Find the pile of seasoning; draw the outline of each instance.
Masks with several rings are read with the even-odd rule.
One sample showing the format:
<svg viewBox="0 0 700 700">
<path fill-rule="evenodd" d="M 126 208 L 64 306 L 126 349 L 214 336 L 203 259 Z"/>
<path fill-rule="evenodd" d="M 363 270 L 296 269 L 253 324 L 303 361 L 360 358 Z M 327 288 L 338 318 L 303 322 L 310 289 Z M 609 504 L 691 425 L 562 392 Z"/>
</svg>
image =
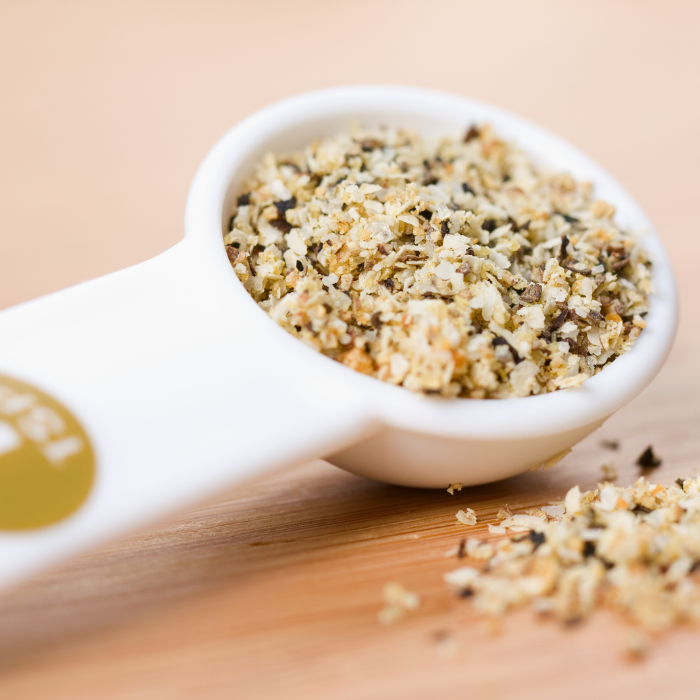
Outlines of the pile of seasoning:
<svg viewBox="0 0 700 700">
<path fill-rule="evenodd" d="M 577 485 L 569 490 L 563 503 L 549 506 L 523 514 L 511 514 L 507 508 L 500 513 L 501 524 L 488 526 L 492 533 L 506 536 L 494 542 L 468 538 L 453 554 L 471 559 L 473 564 L 445 574 L 446 581 L 459 594 L 470 598 L 476 610 L 489 616 L 499 616 L 512 607 L 530 604 L 537 612 L 555 616 L 567 624 L 586 619 L 598 607 L 605 606 L 616 610 L 647 632 L 659 632 L 679 623 L 700 621 L 700 479 L 696 477 L 678 481 L 670 487 L 652 484 L 641 476 L 632 487 L 621 488 L 609 483 L 600 484 L 598 489 L 582 493 Z"/>
<path fill-rule="evenodd" d="M 644 326 L 652 284 L 649 259 L 632 234 L 615 223 L 615 206 L 594 198 L 591 185 L 564 174 L 541 171 L 521 149 L 500 139 L 488 125 L 472 126 L 463 138 L 432 141 L 396 127 L 369 130 L 355 127 L 290 154 L 267 154 L 237 199 L 224 240 L 233 269 L 249 293 L 278 324 L 310 346 L 353 369 L 410 390 L 449 397 L 488 398 L 522 397 L 577 386 L 630 349 Z"/>
</svg>

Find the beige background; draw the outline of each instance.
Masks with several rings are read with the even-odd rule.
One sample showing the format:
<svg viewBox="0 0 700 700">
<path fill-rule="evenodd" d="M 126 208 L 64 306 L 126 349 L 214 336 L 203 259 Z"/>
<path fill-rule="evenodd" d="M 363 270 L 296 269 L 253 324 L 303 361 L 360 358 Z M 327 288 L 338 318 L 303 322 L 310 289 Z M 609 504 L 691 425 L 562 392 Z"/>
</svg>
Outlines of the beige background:
<svg viewBox="0 0 700 700">
<path fill-rule="evenodd" d="M 697 291 L 700 140 L 698 98 L 700 2 L 492 0 L 485 2 L 433 1 L 242 1 L 0 1 L 0 309 L 151 257 L 180 239 L 186 192 L 198 163 L 222 132 L 259 107 L 299 91 L 344 83 L 381 81 L 423 85 L 473 96 L 519 113 L 568 138 L 608 168 L 642 204 L 667 242 L 678 276 L 685 315 L 672 360 L 656 384 L 605 427 L 608 437 L 623 437 L 623 452 L 614 456 L 625 481 L 637 476 L 632 459 L 651 439 L 666 459 L 658 480 L 692 473 L 698 463 Z M 671 687 L 679 697 L 692 697 L 700 632 L 682 631 L 663 639 L 644 666 L 630 666 L 618 658 L 625 627 L 603 614 L 583 629 L 565 631 L 516 614 L 501 637 L 490 637 L 465 607 L 445 594 L 439 575 L 451 565 L 441 557 L 459 535 L 451 521 L 457 507 L 474 506 L 481 519 L 493 518 L 500 502 L 542 504 L 575 483 L 594 484 L 604 459 L 597 436 L 580 447 L 556 473 L 528 475 L 455 497 L 379 486 L 341 473 L 320 462 L 241 492 L 214 507 L 187 514 L 139 538 L 94 555 L 0 598 L 0 696 L 29 698 L 262 697 L 376 698 L 481 697 L 583 697 L 602 690 L 651 698 Z M 424 595 L 422 610 L 402 626 L 382 630 L 374 623 L 382 582 L 396 577 Z M 455 658 L 443 659 L 434 640 L 444 634 L 457 641 Z"/>
</svg>

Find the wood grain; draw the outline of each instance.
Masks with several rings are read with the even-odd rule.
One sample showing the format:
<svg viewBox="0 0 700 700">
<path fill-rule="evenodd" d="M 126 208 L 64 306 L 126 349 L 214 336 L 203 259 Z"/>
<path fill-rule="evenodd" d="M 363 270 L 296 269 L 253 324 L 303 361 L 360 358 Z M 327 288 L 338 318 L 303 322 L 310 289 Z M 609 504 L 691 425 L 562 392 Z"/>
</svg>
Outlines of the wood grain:
<svg viewBox="0 0 700 700">
<path fill-rule="evenodd" d="M 698 472 L 700 406 L 695 397 L 700 378 L 676 371 L 672 362 L 654 385 L 550 473 L 537 472 L 455 494 L 390 487 L 354 477 L 318 461 L 241 490 L 234 497 L 183 516 L 25 585 L 0 599 L 0 697 L 89 698 L 132 698 L 241 697 L 423 698 L 460 688 L 471 697 L 558 698 L 564 678 L 575 690 L 567 697 L 583 697 L 603 687 L 642 696 L 667 684 L 688 692 L 696 682 L 691 660 L 700 650 L 700 631 L 680 630 L 659 639 L 647 662 L 635 666 L 623 658 L 626 625 L 611 614 L 600 613 L 588 624 L 567 630 L 523 612 L 507 618 L 499 635 L 474 616 L 468 603 L 449 594 L 440 577 L 457 563 L 443 556 L 468 530 L 455 522 L 454 512 L 469 505 L 477 511 L 480 534 L 503 502 L 522 509 L 560 498 L 572 483 L 591 488 L 601 478 L 600 465 L 613 459 L 620 472 L 620 483 L 628 483 L 639 474 L 633 459 L 651 442 L 665 461 L 654 477 L 662 483 Z M 382 585 L 392 579 L 421 594 L 422 606 L 406 620 L 387 628 L 376 623 Z M 603 438 L 622 440 L 620 452 L 612 452 L 599 445 Z M 452 647 L 438 641 L 449 636 Z"/>
<path fill-rule="evenodd" d="M 346 57 L 336 34 L 317 30 L 314 42 L 300 40 L 309 27 L 345 26 L 344 4 L 258 2 L 250 7 L 235 3 L 35 1 L 4 3 L 0 11 L 0 86 L 3 96 L 0 187 L 0 307 L 151 256 L 178 239 L 186 186 L 200 157 L 226 127 L 262 104 L 289 93 L 335 83 L 385 79 L 449 89 L 500 104 L 557 130 L 591 153 L 627 184 L 656 222 L 675 262 L 685 315 L 671 360 L 651 387 L 550 472 L 536 472 L 455 494 L 396 488 L 360 479 L 319 461 L 286 471 L 43 575 L 0 597 L 0 698 L 69 700 L 132 698 L 419 699 L 445 696 L 492 699 L 697 696 L 696 660 L 700 651 L 700 630 L 680 629 L 659 638 L 645 663 L 629 663 L 622 653 L 628 625 L 608 611 L 577 627 L 564 628 L 522 611 L 507 617 L 499 633 L 474 615 L 467 601 L 453 597 L 441 576 L 456 564 L 443 556 L 468 530 L 453 518 L 459 508 L 474 507 L 482 535 L 503 502 L 522 509 L 560 498 L 570 486 L 593 487 L 602 475 L 599 466 L 614 459 L 623 484 L 638 477 L 634 459 L 650 443 L 665 461 L 653 477 L 663 484 L 698 472 L 700 449 L 700 370 L 697 363 L 696 262 L 700 253 L 695 202 L 700 183 L 697 91 L 689 88 L 700 70 L 700 53 L 693 33 L 700 15 L 697 3 L 497 1 L 480 4 L 435 0 L 430 18 L 449 17 L 442 29 L 432 29 L 418 0 L 355 3 L 374 51 Z M 383 584 L 396 580 L 422 596 L 420 609 L 395 626 L 377 624 Z M 387 43 L 381 28 L 388 23 L 419 42 Z M 604 438 L 621 440 L 619 453 L 601 447 Z M 287 49 L 290 35 L 297 37 L 292 56 Z"/>
</svg>

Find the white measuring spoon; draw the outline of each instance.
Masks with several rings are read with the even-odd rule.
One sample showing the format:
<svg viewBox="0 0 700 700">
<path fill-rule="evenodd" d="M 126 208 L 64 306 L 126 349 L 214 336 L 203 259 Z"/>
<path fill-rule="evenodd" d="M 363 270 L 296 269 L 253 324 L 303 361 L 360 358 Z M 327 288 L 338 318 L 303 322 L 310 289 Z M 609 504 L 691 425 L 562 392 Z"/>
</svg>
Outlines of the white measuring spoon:
<svg viewBox="0 0 700 700">
<path fill-rule="evenodd" d="M 501 479 L 539 465 L 574 445 L 640 392 L 658 372 L 671 347 L 677 320 L 676 290 L 668 259 L 647 218 L 626 192 L 595 163 L 557 137 L 513 115 L 472 100 L 421 89 L 380 86 L 358 86 L 321 91 L 292 98 L 257 113 L 231 130 L 211 151 L 195 176 L 187 203 L 184 240 L 153 260 L 0 313 L 0 488 L 10 470 L 19 496 L 5 501 L 15 520 L 0 526 L 0 585 L 6 585 L 33 571 L 265 472 L 321 456 L 350 471 L 396 484 L 446 488 L 449 483 L 475 484 Z M 241 182 L 264 152 L 298 149 L 316 138 L 343 130 L 353 118 L 367 125 L 391 124 L 413 128 L 427 135 L 460 135 L 468 124 L 490 121 L 499 133 L 514 140 L 544 164 L 594 182 L 598 195 L 616 204 L 620 223 L 645 233 L 642 241 L 652 256 L 658 292 L 654 294 L 647 327 L 632 350 L 580 388 L 526 399 L 487 401 L 429 399 L 360 375 L 304 346 L 274 324 L 241 287 L 225 255 L 221 237 Z M 46 462 L 33 481 L 21 482 L 37 454 Z M 69 513 L 48 513 L 65 498 Z M 24 448 L 34 450 L 26 460 L 14 459 Z"/>
</svg>

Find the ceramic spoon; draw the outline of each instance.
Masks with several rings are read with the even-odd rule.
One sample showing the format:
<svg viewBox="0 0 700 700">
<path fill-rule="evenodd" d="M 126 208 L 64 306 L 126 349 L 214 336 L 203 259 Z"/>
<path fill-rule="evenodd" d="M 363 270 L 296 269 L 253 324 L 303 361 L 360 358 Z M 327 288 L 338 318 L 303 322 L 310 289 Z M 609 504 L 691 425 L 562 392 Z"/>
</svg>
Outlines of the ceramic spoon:
<svg viewBox="0 0 700 700">
<path fill-rule="evenodd" d="M 319 456 L 361 475 L 401 485 L 445 488 L 451 483 L 474 484 L 501 479 L 537 466 L 583 439 L 651 382 L 669 352 L 678 318 L 675 286 L 668 259 L 647 218 L 627 193 L 596 164 L 554 135 L 515 116 L 471 100 L 425 90 L 380 86 L 315 91 L 271 106 L 234 127 L 210 152 L 194 179 L 187 204 L 184 241 L 150 261 L 0 313 L 0 585 L 6 585 L 45 566 L 266 472 Z M 469 124 L 490 121 L 499 133 L 519 144 L 542 163 L 594 182 L 598 195 L 616 204 L 620 223 L 644 233 L 642 241 L 652 256 L 658 292 L 654 294 L 646 328 L 632 350 L 579 388 L 525 399 L 486 401 L 430 399 L 361 375 L 306 347 L 273 323 L 242 288 L 228 262 L 221 237 L 242 180 L 266 151 L 288 151 L 345 128 L 353 117 L 368 125 L 391 124 L 413 128 L 427 135 L 460 135 Z"/>
</svg>

